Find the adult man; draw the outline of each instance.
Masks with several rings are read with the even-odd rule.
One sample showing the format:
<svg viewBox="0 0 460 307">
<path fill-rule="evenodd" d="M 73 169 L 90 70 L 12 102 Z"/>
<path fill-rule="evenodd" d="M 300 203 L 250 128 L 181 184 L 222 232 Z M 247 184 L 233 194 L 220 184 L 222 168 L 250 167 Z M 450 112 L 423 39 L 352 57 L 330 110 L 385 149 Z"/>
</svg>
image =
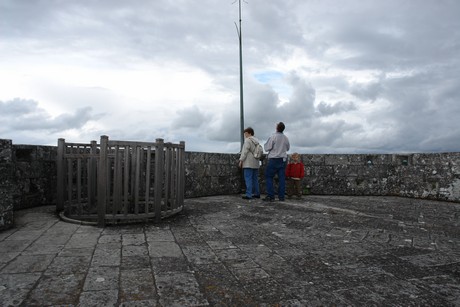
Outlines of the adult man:
<svg viewBox="0 0 460 307">
<path fill-rule="evenodd" d="M 276 126 L 276 133 L 269 137 L 264 146 L 265 151 L 268 152 L 268 164 L 265 171 L 267 197 L 263 200 L 271 202 L 274 201 L 274 195 L 273 178 L 277 173 L 279 181 L 278 192 L 278 197 L 280 201 L 284 201 L 285 197 L 285 170 L 287 158 L 287 152 L 290 148 L 289 140 L 283 133 L 285 129 L 285 126 L 283 122 L 279 122 Z"/>
</svg>

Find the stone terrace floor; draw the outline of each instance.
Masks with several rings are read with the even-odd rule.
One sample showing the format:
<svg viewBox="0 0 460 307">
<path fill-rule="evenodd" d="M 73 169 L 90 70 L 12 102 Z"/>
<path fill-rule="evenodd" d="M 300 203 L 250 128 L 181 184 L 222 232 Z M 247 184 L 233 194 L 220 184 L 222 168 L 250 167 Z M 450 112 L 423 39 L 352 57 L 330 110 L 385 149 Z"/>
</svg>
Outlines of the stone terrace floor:
<svg viewBox="0 0 460 307">
<path fill-rule="evenodd" d="M 0 306 L 283 306 L 460 306 L 460 204 L 392 197 L 305 196 L 302 200 L 268 203 L 258 200 L 244 201 L 239 195 L 186 199 L 186 207 L 182 213 L 159 224 L 140 224 L 100 228 L 62 222 L 54 213 L 54 206 L 17 211 L 15 228 L 0 232 Z"/>
</svg>

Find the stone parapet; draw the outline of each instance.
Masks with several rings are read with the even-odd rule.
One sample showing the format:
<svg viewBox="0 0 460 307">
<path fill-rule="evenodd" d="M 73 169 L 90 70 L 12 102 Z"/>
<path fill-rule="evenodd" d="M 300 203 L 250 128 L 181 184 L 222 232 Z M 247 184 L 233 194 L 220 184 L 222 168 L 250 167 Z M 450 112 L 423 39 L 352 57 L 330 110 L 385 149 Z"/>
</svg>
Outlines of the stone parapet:
<svg viewBox="0 0 460 307">
<path fill-rule="evenodd" d="M 406 154 L 301 154 L 301 159 L 305 166 L 305 177 L 302 182 L 305 194 L 328 195 L 355 195 L 396 196 L 460 202 L 460 153 L 416 153 Z M 56 162 L 57 146 L 14 145 L 11 140 L 0 139 L 0 229 L 12 224 L 12 210 L 52 204 L 56 201 Z M 187 198 L 208 196 L 237 194 L 245 189 L 241 169 L 237 168 L 238 154 L 207 153 L 199 152 L 185 152 L 185 194 Z M 260 170 L 261 193 L 265 191 L 264 178 L 265 160 Z"/>
<path fill-rule="evenodd" d="M 303 184 L 311 194 L 326 195 L 354 195 L 397 196 L 452 201 L 460 202 L 460 153 L 427 153 L 417 154 L 377 154 L 373 155 L 357 154 L 312 155 L 306 154 L 300 156 L 305 166 L 305 176 Z"/>
<path fill-rule="evenodd" d="M 14 145 L 15 165 L 15 175 L 19 192 L 19 201 L 15 209 L 20 209 L 34 207 L 42 205 L 48 205 L 55 204 L 56 200 L 56 178 L 57 174 L 56 165 L 57 146 Z"/>
<path fill-rule="evenodd" d="M 14 221 L 13 217 L 13 213 L 15 202 L 14 198 L 16 194 L 15 189 L 15 184 L 14 180 L 15 176 L 14 171 L 13 150 L 12 141 L 0 139 L 0 230 L 3 230 L 12 227 Z"/>
<path fill-rule="evenodd" d="M 185 196 L 189 198 L 192 197 L 197 197 L 219 195 L 227 195 L 239 193 L 242 188 L 242 172 L 237 166 L 239 155 L 235 154 L 204 153 L 196 152 L 186 152 L 185 161 L 186 182 L 185 183 Z"/>
</svg>

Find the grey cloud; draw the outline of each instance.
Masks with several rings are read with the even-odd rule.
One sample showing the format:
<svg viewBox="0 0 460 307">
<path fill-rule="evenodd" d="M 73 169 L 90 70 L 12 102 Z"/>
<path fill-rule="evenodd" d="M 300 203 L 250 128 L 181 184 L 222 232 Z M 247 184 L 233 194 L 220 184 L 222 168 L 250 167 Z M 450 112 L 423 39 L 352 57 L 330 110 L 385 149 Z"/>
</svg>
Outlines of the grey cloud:
<svg viewBox="0 0 460 307">
<path fill-rule="evenodd" d="M 25 99 L 15 98 L 11 100 L 3 102 L 4 101 L 0 101 L 0 117 L 20 116 L 22 114 L 33 113 L 31 112 L 37 111 L 38 104 L 35 100 Z"/>
<path fill-rule="evenodd" d="M 194 128 L 198 129 L 206 122 L 207 118 L 200 110 L 196 105 L 185 109 L 177 110 L 177 116 L 174 120 L 171 129 L 190 128 Z"/>
<path fill-rule="evenodd" d="M 250 126 L 255 130 L 255 135 L 259 138 L 266 138 L 274 129 L 275 122 L 280 120 L 281 112 L 277 106 L 279 102 L 279 98 L 276 92 L 268 85 L 258 83 L 253 80 L 248 79 L 245 89 L 244 100 L 244 121 L 245 127 Z M 225 107 L 223 113 L 219 114 L 215 121 L 218 122 L 217 126 L 210 130 L 208 134 L 210 139 L 219 141 L 238 142 L 240 139 L 240 104 L 239 100 L 235 100 L 230 104 Z"/>
<path fill-rule="evenodd" d="M 322 147 L 334 147 L 334 144 L 348 133 L 350 133 L 361 130 L 361 126 L 354 124 L 350 124 L 343 120 L 338 120 L 331 122 L 327 122 L 317 119 L 312 121 L 310 125 L 296 128 L 295 126 L 290 130 L 285 133 L 288 134 L 292 144 L 299 147 L 309 148 Z"/>
<path fill-rule="evenodd" d="M 382 88 L 384 79 L 380 78 L 379 82 L 371 82 L 367 83 L 353 84 L 350 89 L 350 93 L 363 100 L 368 100 L 374 102 L 379 96 L 381 94 L 383 90 Z"/>
<path fill-rule="evenodd" d="M 295 74 L 291 74 L 288 79 L 292 87 L 292 94 L 287 101 L 282 106 L 278 95 L 270 85 L 258 83 L 254 80 L 249 79 L 246 86 L 244 107 L 245 113 L 245 126 L 250 126 L 254 128 L 256 136 L 261 139 L 267 139 L 275 130 L 276 123 L 280 121 L 284 121 L 287 127 L 293 127 L 298 123 L 302 123 L 301 128 L 311 120 L 315 112 L 314 102 L 315 98 L 315 90 L 304 80 Z M 227 108 L 225 114 L 222 119 L 219 128 L 210 134 L 210 137 L 216 140 L 226 140 L 236 142 L 239 138 L 239 101 L 235 101 L 230 108 Z"/>
<path fill-rule="evenodd" d="M 4 126 L 13 131 L 17 130 L 21 131 L 34 130 L 48 130 L 51 132 L 55 132 L 73 129 L 78 129 L 84 126 L 89 121 L 95 118 L 91 113 L 93 108 L 87 107 L 77 109 L 74 114 L 62 114 L 54 118 L 37 104 L 38 102 L 31 100 L 17 98 L 13 100 L 4 102 L 0 101 L 0 118 Z"/>
<path fill-rule="evenodd" d="M 357 110 L 357 109 L 356 105 L 352 102 L 346 102 L 340 101 L 334 104 L 328 104 L 323 101 L 322 101 L 317 105 L 317 109 L 319 113 L 323 116 L 327 116 L 344 112 L 350 111 Z"/>
<path fill-rule="evenodd" d="M 306 4 L 305 10 L 313 28 L 304 33 L 312 33 L 311 45 L 324 46 L 323 53 L 310 53 L 321 59 L 328 61 L 337 67 L 352 69 L 375 69 L 385 71 L 390 71 L 404 69 L 410 69 L 416 65 L 425 64 L 435 59 L 442 62 L 452 58 L 452 52 L 457 48 L 460 35 L 457 31 L 451 30 L 460 27 L 460 19 L 453 16 L 460 10 L 460 4 L 457 0 L 441 1 L 437 6 L 431 1 L 390 1 L 361 3 L 363 2 L 345 1 L 339 4 L 335 1 L 323 1 L 323 6 L 315 6 L 316 16 L 308 13 Z M 329 56 L 327 52 L 339 48 L 341 52 L 337 58 Z M 298 19 L 302 13 L 298 13 Z"/>
<path fill-rule="evenodd" d="M 301 78 L 294 73 L 288 76 L 288 81 L 292 87 L 292 93 L 290 97 L 288 102 L 284 104 L 280 107 L 282 113 L 285 117 L 289 118 L 294 121 L 301 120 L 312 117 L 314 113 L 314 102 L 316 98 L 316 91 L 311 85 Z"/>
<path fill-rule="evenodd" d="M 293 144 L 306 151 L 419 151 L 460 150 L 458 119 L 460 112 L 460 57 L 460 17 L 460 0 L 433 1 L 397 0 L 363 2 L 347 0 L 299 1 L 273 1 L 251 0 L 243 3 L 243 63 L 246 74 L 272 68 L 280 63 L 292 63 L 304 57 L 295 69 L 283 82 L 292 89 L 290 98 L 282 104 L 275 87 L 260 83 L 245 74 L 245 126 L 253 126 L 258 138 L 265 139 L 273 132 L 276 121 L 284 121 Z M 125 138 L 142 137 L 150 138 L 152 133 L 168 135 L 167 130 L 176 130 L 194 141 L 201 139 L 183 131 L 200 129 L 205 142 L 214 141 L 218 144 L 237 143 L 240 137 L 238 87 L 238 43 L 234 22 L 238 20 L 237 3 L 207 0 L 203 1 L 141 1 L 127 2 L 122 0 L 82 1 L 39 0 L 0 1 L 0 50 L 4 58 L 21 60 L 22 55 L 51 53 L 62 61 L 86 58 L 105 68 L 123 69 L 133 64 L 182 63 L 207 73 L 230 99 L 215 102 L 224 106 L 217 114 L 206 113 L 197 106 L 178 110 L 174 120 L 154 124 L 163 126 L 135 130 L 137 122 L 112 131 Z M 0 102 L 1 131 L 23 129 L 24 133 L 37 129 L 44 132 L 83 127 L 88 121 L 97 117 L 88 106 L 53 118 L 33 100 L 18 99 Z M 116 113 L 117 104 L 130 97 L 87 92 L 86 96 L 68 97 L 68 89 L 52 89 L 59 93 L 57 101 L 74 102 L 78 100 L 96 108 Z M 363 119 L 357 124 L 345 116 L 350 112 Z M 373 101 L 371 110 L 364 114 L 361 105 Z M 365 75 L 378 76 L 376 81 L 367 80 Z M 325 92 L 335 98 L 323 97 Z"/>
</svg>

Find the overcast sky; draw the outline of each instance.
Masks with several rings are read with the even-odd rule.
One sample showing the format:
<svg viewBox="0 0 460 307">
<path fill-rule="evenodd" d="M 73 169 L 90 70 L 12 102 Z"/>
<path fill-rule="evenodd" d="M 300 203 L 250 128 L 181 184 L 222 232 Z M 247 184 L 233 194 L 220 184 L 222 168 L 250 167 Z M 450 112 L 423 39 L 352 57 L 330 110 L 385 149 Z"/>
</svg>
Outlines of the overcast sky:
<svg viewBox="0 0 460 307">
<path fill-rule="evenodd" d="M 113 140 L 149 141 L 162 137 L 168 142 L 186 141 L 186 150 L 237 153 L 240 147 L 239 60 L 238 45 L 238 1 L 230 0 L 77 0 L 0 0 L 0 139 L 12 139 L 14 144 L 56 144 L 59 137 L 71 142 L 89 142 L 107 134 Z M 460 151 L 460 0 L 248 0 L 242 3 L 242 20 L 245 127 L 253 126 L 256 136 L 263 142 L 274 132 L 276 122 L 283 121 L 286 125 L 285 133 L 291 140 L 291 152 L 312 153 L 356 153 L 441 152 Z"/>
</svg>

